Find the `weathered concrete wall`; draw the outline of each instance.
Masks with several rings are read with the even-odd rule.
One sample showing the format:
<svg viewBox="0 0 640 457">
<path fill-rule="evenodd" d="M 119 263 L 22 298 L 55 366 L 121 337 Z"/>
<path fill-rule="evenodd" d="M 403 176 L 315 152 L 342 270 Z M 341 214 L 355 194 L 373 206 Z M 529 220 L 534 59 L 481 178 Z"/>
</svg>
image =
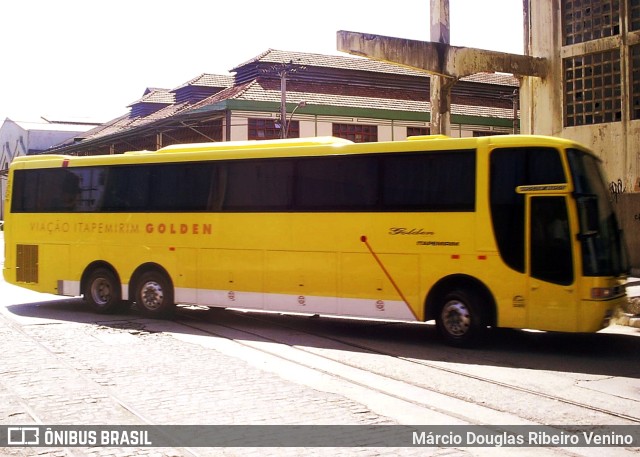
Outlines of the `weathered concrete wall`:
<svg viewBox="0 0 640 457">
<path fill-rule="evenodd" d="M 640 192 L 640 122 L 635 120 L 627 123 L 619 122 L 598 124 L 590 126 L 585 126 L 565 128 L 560 136 L 577 141 L 586 145 L 594 151 L 603 161 L 608 181 L 615 185 L 617 192 Z"/>
<path fill-rule="evenodd" d="M 615 202 L 615 206 L 619 220 L 625 235 L 630 259 L 631 266 L 635 270 L 634 274 L 638 274 L 640 270 L 640 193 L 622 193 L 616 195 Z"/>
<path fill-rule="evenodd" d="M 559 136 L 581 142 L 594 151 L 603 161 L 608 180 L 616 185 L 619 192 L 640 192 L 640 120 L 634 119 L 627 103 L 632 88 L 629 74 L 630 60 L 630 46 L 638 43 L 640 36 L 637 31 L 627 32 L 624 7 L 621 14 L 620 34 L 563 46 L 561 0 L 525 0 L 525 30 L 529 32 L 525 39 L 526 54 L 547 59 L 548 66 L 546 78 L 523 77 L 521 87 L 521 133 L 527 133 Z M 603 51 L 620 52 L 622 57 L 620 79 L 615 88 L 622 93 L 622 105 L 620 109 L 620 119 L 616 121 L 577 126 L 564 126 L 564 84 L 563 59 L 573 58 Z"/>
</svg>

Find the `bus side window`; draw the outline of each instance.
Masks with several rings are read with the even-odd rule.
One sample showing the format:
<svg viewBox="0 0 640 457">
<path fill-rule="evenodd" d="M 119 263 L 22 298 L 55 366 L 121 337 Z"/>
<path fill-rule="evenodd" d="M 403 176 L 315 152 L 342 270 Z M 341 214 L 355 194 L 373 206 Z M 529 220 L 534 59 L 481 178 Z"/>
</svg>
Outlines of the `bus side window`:
<svg viewBox="0 0 640 457">
<path fill-rule="evenodd" d="M 103 210 L 109 212 L 124 212 L 129 211 L 134 212 L 145 211 L 148 206 L 149 194 L 150 172 L 150 168 L 141 166 L 119 166 L 110 168 L 106 176 L 104 202 Z"/>
<path fill-rule="evenodd" d="M 207 198 L 207 211 L 218 212 L 222 211 L 227 187 L 227 168 L 222 164 L 220 165 L 211 167 L 210 172 L 209 170 L 210 175 Z"/>
<path fill-rule="evenodd" d="M 427 211 L 475 211 L 476 185 L 476 152 L 472 150 L 460 150 L 458 151 L 444 151 L 414 154 L 390 155 L 384 158 L 382 169 L 384 174 L 382 182 L 383 205 L 386 210 Z"/>
<path fill-rule="evenodd" d="M 334 157 L 306 158 L 297 160 L 297 169 L 295 185 L 295 204 L 297 209 L 304 211 L 365 211 L 374 209 L 378 203 L 379 187 L 379 161 L 374 157 L 362 156 L 360 157 Z"/>
<path fill-rule="evenodd" d="M 222 211 L 246 211 L 250 212 L 275 211 L 285 211 L 291 209 L 293 197 L 292 193 L 293 185 L 293 164 L 292 160 L 280 159 L 265 160 L 257 159 L 222 162 L 219 166 L 220 170 L 218 177 L 219 185 L 214 184 L 215 193 L 219 196 L 213 199 L 209 198 L 209 204 L 222 202 Z"/>
<path fill-rule="evenodd" d="M 71 212 L 75 211 L 76 206 L 79 202 L 80 192 L 81 192 L 80 185 L 80 177 L 73 173 L 65 170 L 64 169 L 61 178 L 60 192 L 52 194 L 57 196 L 52 202 L 53 209 L 58 211 Z"/>
</svg>

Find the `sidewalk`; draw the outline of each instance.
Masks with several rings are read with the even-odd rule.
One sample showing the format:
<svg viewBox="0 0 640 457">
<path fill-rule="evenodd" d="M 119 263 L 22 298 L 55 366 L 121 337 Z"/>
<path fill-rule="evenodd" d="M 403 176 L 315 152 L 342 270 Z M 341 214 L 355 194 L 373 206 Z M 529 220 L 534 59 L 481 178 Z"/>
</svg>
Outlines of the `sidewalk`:
<svg viewBox="0 0 640 457">
<path fill-rule="evenodd" d="M 623 325 L 640 328 L 640 278 L 630 277 L 627 282 L 628 286 L 626 291 L 629 298 L 630 303 L 624 313 L 617 317 L 616 321 L 619 325 Z"/>
</svg>

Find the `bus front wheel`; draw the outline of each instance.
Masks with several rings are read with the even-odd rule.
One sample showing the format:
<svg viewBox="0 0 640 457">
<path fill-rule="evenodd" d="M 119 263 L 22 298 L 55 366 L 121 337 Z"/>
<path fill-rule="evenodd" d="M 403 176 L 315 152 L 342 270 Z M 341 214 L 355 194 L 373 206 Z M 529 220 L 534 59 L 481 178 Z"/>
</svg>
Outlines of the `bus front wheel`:
<svg viewBox="0 0 640 457">
<path fill-rule="evenodd" d="M 148 316 L 161 318 L 170 316 L 173 312 L 175 308 L 173 288 L 171 281 L 164 273 L 154 270 L 145 272 L 141 275 L 137 282 L 135 297 L 135 301 L 138 309 Z"/>
<path fill-rule="evenodd" d="M 463 289 L 452 291 L 443 296 L 436 318 L 436 325 L 439 332 L 446 342 L 452 345 L 462 347 L 468 347 L 478 342 L 486 334 L 487 326 L 486 314 L 476 294 Z"/>
<path fill-rule="evenodd" d="M 123 303 L 121 297 L 121 288 L 119 280 L 113 272 L 104 268 L 99 268 L 92 271 L 85 281 L 85 289 L 83 292 L 84 298 L 95 312 L 106 314 L 118 312 L 122 307 Z"/>
</svg>

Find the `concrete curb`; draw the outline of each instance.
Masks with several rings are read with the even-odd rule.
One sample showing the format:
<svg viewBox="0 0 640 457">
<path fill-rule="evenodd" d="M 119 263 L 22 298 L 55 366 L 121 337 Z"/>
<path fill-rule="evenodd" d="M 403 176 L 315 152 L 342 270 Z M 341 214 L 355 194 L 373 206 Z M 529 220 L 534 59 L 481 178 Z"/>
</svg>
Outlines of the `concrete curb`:
<svg viewBox="0 0 640 457">
<path fill-rule="evenodd" d="M 640 328 L 640 316 L 624 313 L 616 317 L 615 322 L 617 324 L 631 327 Z"/>
<path fill-rule="evenodd" d="M 633 276 L 628 278 L 626 284 L 626 290 L 629 302 L 629 306 L 621 313 L 616 317 L 615 321 L 620 325 L 624 325 L 637 328 L 640 328 L 640 314 L 634 314 L 638 312 L 638 307 L 637 300 L 640 300 L 640 279 L 634 274 Z"/>
</svg>

